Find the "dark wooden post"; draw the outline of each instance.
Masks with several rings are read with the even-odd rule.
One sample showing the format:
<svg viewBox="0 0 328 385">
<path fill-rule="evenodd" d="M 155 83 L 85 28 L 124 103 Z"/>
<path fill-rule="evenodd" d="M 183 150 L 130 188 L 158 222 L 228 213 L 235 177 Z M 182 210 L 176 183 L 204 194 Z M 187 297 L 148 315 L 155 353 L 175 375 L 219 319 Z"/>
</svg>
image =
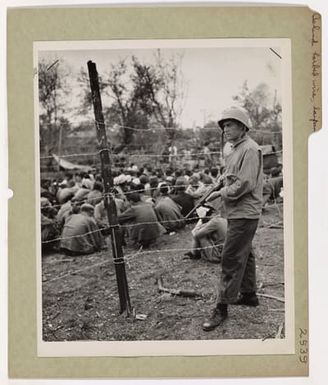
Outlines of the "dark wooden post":
<svg viewBox="0 0 328 385">
<path fill-rule="evenodd" d="M 88 67 L 91 91 L 95 117 L 97 135 L 101 164 L 101 168 L 104 185 L 104 202 L 110 228 L 111 241 L 115 268 L 120 302 L 120 313 L 126 312 L 128 316 L 131 312 L 131 307 L 128 288 L 122 245 L 122 238 L 118 223 L 116 206 L 112 192 L 113 192 L 113 179 L 111 170 L 110 147 L 107 139 L 102 108 L 101 95 L 100 95 L 98 75 L 95 62 L 89 61 L 87 62 Z"/>
</svg>

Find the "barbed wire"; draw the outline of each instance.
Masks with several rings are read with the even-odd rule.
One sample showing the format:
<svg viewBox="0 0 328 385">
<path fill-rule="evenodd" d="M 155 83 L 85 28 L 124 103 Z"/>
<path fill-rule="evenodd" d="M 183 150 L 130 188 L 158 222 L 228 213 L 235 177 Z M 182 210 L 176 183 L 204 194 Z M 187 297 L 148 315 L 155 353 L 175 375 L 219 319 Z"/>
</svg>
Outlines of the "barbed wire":
<svg viewBox="0 0 328 385">
<path fill-rule="evenodd" d="M 143 154 L 111 154 L 111 156 L 116 157 L 172 157 L 170 158 L 179 157 L 192 157 L 190 158 L 200 155 L 210 155 L 221 154 L 221 151 L 212 151 L 208 152 L 200 152 L 188 154 L 152 154 L 147 153 Z M 109 149 L 103 149 L 99 151 L 92 153 L 79 153 L 63 155 L 57 156 L 61 159 L 63 158 L 83 156 L 95 156 L 106 150 L 107 151 L 112 151 Z M 283 152 L 283 150 L 278 150 L 280 151 L 274 151 L 267 153 L 262 154 L 264 155 L 268 155 L 279 154 Z M 54 158 L 53 154 L 48 156 L 43 156 L 39 158 L 41 159 L 49 159 Z M 87 166 L 85 167 L 91 167 L 89 166 L 85 165 Z"/>
<path fill-rule="evenodd" d="M 125 224 L 109 225 L 92 231 L 77 235 L 66 237 L 61 237 L 55 238 L 47 241 L 43 241 L 40 243 L 44 244 L 58 242 L 58 241 L 71 239 L 84 237 L 84 236 L 99 232 L 106 230 L 109 230 L 118 227 L 133 227 L 143 225 L 157 224 L 168 223 L 183 222 L 188 221 L 188 222 L 192 219 L 200 219 L 198 216 L 196 217 L 189 218 L 186 220 L 185 218 L 181 218 L 170 220 L 159 221 L 159 220 L 154 221 Z M 211 218 L 213 217 L 209 217 L 207 218 Z"/>
<path fill-rule="evenodd" d="M 183 248 L 163 249 L 159 249 L 143 251 L 131 254 L 126 255 L 124 258 L 125 261 L 131 261 L 132 257 L 134 257 L 147 254 L 159 253 L 164 252 L 166 253 L 173 252 L 194 251 L 199 251 L 203 250 L 216 248 L 223 245 L 225 243 L 223 242 L 220 243 L 208 246 L 201 247 L 195 248 L 192 247 L 188 248 Z M 124 263 L 122 262 L 117 262 L 117 264 Z"/>
<path fill-rule="evenodd" d="M 43 280 L 42 282 L 43 284 L 52 282 L 60 280 L 66 277 L 68 277 L 94 268 L 97 267 L 104 265 L 110 262 L 110 261 L 107 260 L 102 262 L 88 266 L 84 268 L 76 270 L 55 278 L 48 280 Z"/>
<path fill-rule="evenodd" d="M 127 265 L 130 269 L 130 265 L 129 262 L 135 258 L 139 255 L 140 255 L 143 249 L 143 245 L 141 245 L 138 250 L 134 253 L 129 255 L 129 257 L 128 258 L 123 256 L 123 258 L 120 258 L 120 262 L 118 259 L 113 260 L 113 263 L 116 264 L 120 264 L 127 263 Z"/>
<path fill-rule="evenodd" d="M 172 130 L 176 130 L 175 128 L 163 127 L 147 128 L 148 129 L 132 127 L 124 125 L 117 125 L 113 127 L 114 126 L 108 126 L 107 124 L 107 128 L 110 130 L 115 130 L 116 127 L 122 128 L 127 129 L 134 131 L 143 132 L 151 132 L 155 133 L 157 129 L 158 130 L 167 130 L 171 129 Z M 106 123 L 104 124 L 106 125 Z"/>
<path fill-rule="evenodd" d="M 258 133 L 271 135 L 272 134 L 282 134 L 282 131 L 271 131 L 255 130 L 250 130 L 249 129 L 248 134 L 251 134 Z"/>
<path fill-rule="evenodd" d="M 94 198 L 87 198 L 87 196 L 79 201 L 73 200 L 74 203 L 81 204 L 84 202 L 93 202 L 103 198 L 113 196 L 114 199 L 117 194 L 121 194 L 114 191 L 111 192 L 107 193 L 103 193 L 99 196 Z M 127 196 L 134 193 L 144 193 L 150 200 L 152 197 L 146 193 L 148 192 L 158 190 L 161 188 L 157 186 L 158 187 L 152 187 L 141 189 L 131 190 L 124 192 L 123 191 L 124 196 Z M 48 205 L 42 206 L 41 209 L 50 208 L 58 208 L 62 207 L 65 203 L 61 203 L 63 204 Z M 216 183 L 212 183 L 212 184 L 200 186 L 198 187 L 211 188 Z M 192 185 L 188 183 L 187 184 L 179 185 L 179 186 L 187 188 L 188 187 Z M 178 187 L 176 185 L 167 185 L 172 188 Z M 112 189 L 115 190 L 118 185 L 114 185 Z M 166 183 L 168 184 L 170 182 L 165 180 L 166 181 L 162 181 L 162 183 Z M 273 188 L 274 188 L 271 182 L 269 181 L 268 181 Z M 90 190 L 90 192 L 94 191 L 95 190 Z M 130 183 L 132 183 L 133 179 Z"/>
<path fill-rule="evenodd" d="M 156 223 L 160 223 L 161 224 L 166 223 L 185 222 L 187 221 L 188 223 L 190 220 L 197 219 L 201 219 L 197 216 L 198 217 L 194 216 L 196 217 L 192 217 L 185 219 L 186 218 L 181 218 L 169 220 L 159 220 L 155 221 L 143 222 L 127 224 L 121 224 L 122 227 L 135 227 L 141 225 L 148 225 Z M 214 216 L 212 217 L 211 218 L 210 216 L 206 218 L 210 219 L 214 217 Z"/>
<path fill-rule="evenodd" d="M 71 239 L 84 237 L 92 234 L 102 232 L 100 231 L 104 229 L 102 229 L 98 228 L 98 229 L 90 231 L 85 233 L 72 236 L 66 237 L 60 237 L 45 241 L 40 242 L 43 244 L 47 244 L 57 242 L 62 240 L 66 240 Z M 109 229 L 115 227 L 113 226 L 109 227 L 107 228 Z"/>
<path fill-rule="evenodd" d="M 110 261 L 110 260 L 103 261 L 86 267 L 81 269 L 76 270 L 55 278 L 49 280 L 45 280 L 41 283 L 46 284 L 63 279 L 70 276 L 92 269 L 96 267 L 102 266 L 111 262 L 116 265 L 130 262 L 130 261 L 139 256 L 142 255 L 165 252 L 165 253 L 176 252 L 190 251 L 191 248 L 183 248 L 161 249 L 149 250 L 145 251 L 141 251 L 143 247 L 140 247 L 136 252 L 126 255 L 125 257 Z M 216 248 L 223 245 L 223 242 L 218 244 L 196 248 L 192 248 L 193 252 L 194 251 L 199 251 L 207 249 L 211 249 Z"/>
<path fill-rule="evenodd" d="M 190 251 L 191 248 L 182 248 L 160 249 L 142 251 L 142 245 L 136 252 L 128 254 L 122 258 L 116 260 L 112 260 L 113 264 L 122 264 L 126 263 L 129 268 L 129 262 L 130 262 L 137 257 L 144 255 L 152 254 L 157 253 L 166 253 L 177 252 Z M 56 281 L 75 275 L 94 268 L 102 266 L 111 262 L 109 259 L 105 261 L 99 262 L 90 266 L 70 272 L 61 276 L 53 278 L 52 279 L 43 281 L 43 284 L 47 284 Z M 223 242 L 218 244 L 203 247 L 193 248 L 191 249 L 194 251 L 199 251 L 203 250 L 216 248 L 223 245 Z M 278 214 L 281 215 L 281 212 L 277 200 L 275 199 L 273 204 L 268 206 L 274 206 L 278 209 Z M 279 222 L 275 223 L 263 223 L 269 227 L 282 224 L 280 220 Z M 101 229 L 96 230 L 74 237 L 79 237 L 101 231 Z M 41 243 L 48 243 L 56 241 L 52 240 L 50 241 L 46 241 Z M 57 240 L 63 239 L 65 238 L 57 238 Z M 69 238 L 74 238 L 72 237 L 66 237 Z"/>
<path fill-rule="evenodd" d="M 114 199 L 116 194 L 113 190 L 113 192 L 106 193 L 102 193 L 100 196 L 93 198 L 87 198 L 87 194 L 86 197 L 80 200 L 72 200 L 70 201 L 74 204 L 80 205 L 80 204 L 92 202 L 96 201 L 100 199 L 103 200 L 103 198 L 113 196 Z M 63 206 L 66 202 L 65 203 L 52 205 L 45 205 L 41 207 L 41 209 L 50 208 L 59 208 Z M 128 195 L 132 193 L 134 191 L 130 190 L 132 191 L 125 192 L 124 195 Z M 96 190 L 90 190 L 90 192 L 94 191 Z M 144 190 L 137 190 L 140 191 L 146 191 Z M 115 187 L 112 188 L 115 189 Z M 71 198 L 73 199 L 75 197 Z"/>
<path fill-rule="evenodd" d="M 79 200 L 74 200 L 73 203 L 79 205 L 85 203 L 93 202 L 100 199 L 102 200 L 104 197 L 112 195 L 115 195 L 114 191 L 113 193 L 101 194 L 103 195 L 93 198 L 87 198 Z M 45 205 L 40 208 L 42 209 L 55 208 L 59 208 L 63 206 L 63 205 L 68 202 L 64 202 L 66 203 L 51 205 Z M 94 190 L 90 190 L 90 192 L 92 191 Z"/>
<path fill-rule="evenodd" d="M 156 253 L 162 253 L 177 252 L 190 251 L 191 248 L 183 248 L 161 249 L 149 250 L 145 251 L 141 251 L 143 247 L 141 247 L 135 252 L 127 255 L 117 260 L 113 260 L 113 264 L 119 264 L 128 263 L 132 260 L 138 256 Z M 81 269 L 76 270 L 50 280 L 43 281 L 43 284 L 46 284 L 63 279 L 70 276 L 92 269 L 96 267 L 102 266 L 111 262 L 110 260 L 106 260 Z M 222 241 L 221 243 L 204 247 L 192 248 L 193 252 L 194 251 L 199 251 L 203 250 L 216 248 L 225 244 Z"/>
<path fill-rule="evenodd" d="M 75 153 L 71 154 L 57 155 L 60 158 L 65 158 L 81 156 L 95 156 L 100 154 L 100 152 L 96 152 L 92 153 L 88 152 L 90 153 Z M 51 155 L 47 156 L 41 156 L 40 159 L 50 159 L 54 158 L 54 155 Z"/>
<path fill-rule="evenodd" d="M 185 222 L 186 218 L 179 218 L 170 220 L 142 222 L 109 226 L 91 231 L 85 233 L 67 237 L 60 237 L 40 242 L 43 244 L 47 244 L 70 239 L 83 237 L 119 226 L 123 228 L 136 226 L 168 223 Z M 183 153 L 177 154 L 111 154 L 112 157 L 130 158 L 143 157 L 155 158 L 162 157 L 171 158 L 175 159 L 183 157 L 191 159 L 197 156 L 204 155 L 210 156 L 211 155 L 221 154 L 221 151 L 210 151 L 208 152 L 199 152 L 187 154 Z M 183 248 L 159 249 L 143 251 L 141 246 L 136 252 L 127 255 L 122 258 L 113 260 L 113 264 L 121 264 L 128 263 L 132 260 L 140 256 L 158 253 L 164 253 L 190 251 L 191 248 Z M 176 130 L 171 127 L 141 128 L 131 127 L 123 125 L 117 125 L 114 127 L 109 126 L 106 122 L 100 122 L 95 120 L 96 125 L 105 125 L 108 130 L 115 130 L 117 127 L 138 132 L 151 132 L 156 133 L 157 130 Z M 49 280 L 43 281 L 43 283 L 48 283 L 60 280 L 109 263 L 112 261 L 106 260 L 74 271 Z M 104 151 L 112 151 L 109 147 L 96 152 L 68 154 L 58 156 L 59 159 L 79 157 L 90 156 L 94 157 L 101 154 Z M 259 133 L 263 135 L 283 134 L 281 131 L 258 131 L 249 131 L 250 135 Z M 198 251 L 216 248 L 224 244 L 223 243 L 202 247 L 194 248 L 191 250 Z M 145 189 L 124 192 L 124 195 L 127 195 L 138 192 L 146 192 Z M 275 151 L 264 154 L 264 156 L 283 153 L 282 149 L 281 151 Z M 109 196 L 115 196 L 114 192 L 102 194 L 102 198 Z M 277 208 L 279 216 L 281 217 L 281 211 L 275 199 L 274 204 Z M 41 208 L 51 207 L 52 208 L 61 207 L 62 203 L 57 205 L 49 205 Z M 99 200 L 99 197 L 85 199 L 89 202 Z M 39 159 L 51 159 L 55 156 L 43 156 Z M 158 190 L 157 186 L 146 190 L 147 191 Z M 199 219 L 199 216 L 186 219 L 189 221 L 193 219 Z M 206 219 L 210 219 L 215 216 L 211 216 Z M 269 227 L 273 224 L 267 224 Z M 189 186 L 187 183 L 184 187 Z"/>
<path fill-rule="evenodd" d="M 110 126 L 105 122 L 106 123 L 104 123 L 107 129 L 111 130 L 115 130 L 116 127 L 123 128 L 127 128 L 127 129 L 139 132 L 156 132 L 156 130 L 174 130 L 178 131 L 184 129 L 179 129 L 171 127 L 163 127 L 165 126 L 159 127 L 153 127 L 145 129 L 122 125 Z M 249 134 L 258 133 L 271 135 L 274 134 L 282 134 L 282 131 L 277 131 L 257 130 L 249 130 L 248 132 Z M 200 129 L 215 129 L 219 128 L 219 126 L 217 127 L 203 127 Z M 95 120 L 96 124 L 98 124 L 97 120 L 96 122 Z"/>
<path fill-rule="evenodd" d="M 199 155 L 204 155 L 219 154 L 222 152 L 218 151 L 214 151 L 212 152 L 200 152 L 188 154 L 189 155 L 183 154 L 155 154 L 151 153 L 151 154 L 147 153 L 143 154 L 115 154 L 111 153 L 111 156 L 118 157 L 146 157 L 144 156 L 153 157 L 174 157 L 181 156 L 179 157 L 189 156 L 191 157 Z M 79 153 L 63 155 L 60 156 L 56 155 L 60 158 L 64 158 L 82 156 L 93 156 L 98 155 L 105 150 L 110 152 L 112 150 L 108 149 L 103 149 L 99 151 L 94 153 Z M 48 156 L 45 156 L 39 158 L 41 159 L 47 159 L 54 158 L 53 154 Z"/>
<path fill-rule="evenodd" d="M 125 156 L 132 157 L 145 157 L 143 156 L 152 157 L 187 157 L 191 157 L 199 155 L 208 155 L 221 154 L 221 151 L 215 151 L 211 152 L 202 152 L 187 154 L 111 154 L 111 156 L 116 157 L 121 157 Z M 97 152 L 87 153 L 66 154 L 62 155 L 58 155 L 59 158 L 65 158 L 81 156 L 95 156 L 101 153 L 104 149 Z M 154 131 L 154 128 L 144 129 L 121 125 L 117 125 L 117 127 L 130 129 L 131 130 L 142 132 L 143 131 L 149 132 L 150 131 Z M 261 133 L 266 134 L 273 134 L 277 133 L 282 134 L 282 131 L 273 131 L 269 132 L 265 131 L 260 131 Z M 114 129 L 114 127 L 108 127 L 106 123 L 94 120 L 96 124 L 106 125 L 108 129 Z M 53 154 L 49 156 L 43 156 L 39 159 L 49 159 L 53 158 Z M 250 131 L 250 134 L 260 132 L 258 131 Z M 173 128 L 161 127 L 164 129 L 175 129 Z M 140 149 L 143 146 L 138 145 Z M 112 151 L 109 148 L 108 151 Z M 277 151 L 272 153 L 278 153 Z M 269 155 L 268 153 L 264 155 Z"/>
<path fill-rule="evenodd" d="M 190 222 L 191 220 L 202 219 L 197 216 L 186 218 L 180 218 L 169 220 L 159 220 L 153 221 L 139 222 L 127 224 L 121 223 L 123 224 L 110 225 L 85 233 L 68 237 L 60 237 L 45 241 L 40 242 L 43 244 L 53 243 L 58 241 L 71 239 L 84 237 L 84 236 L 103 231 L 109 230 L 118 226 L 123 228 L 140 226 L 141 225 L 145 225 L 160 224 L 182 222 Z M 278 214 L 281 218 L 281 212 L 277 202 L 276 201 L 270 206 L 274 206 L 278 209 Z M 213 218 L 219 216 L 217 215 L 213 215 L 205 218 L 209 220 Z M 262 222 L 266 225 L 273 225 L 271 223 Z"/>
<path fill-rule="evenodd" d="M 143 156 L 152 157 L 172 157 L 170 158 L 179 157 L 193 157 L 199 155 L 208 155 L 217 154 L 221 154 L 221 152 L 219 151 L 212 151 L 210 152 L 202 152 L 187 154 L 189 155 L 183 154 L 132 154 L 128 156 L 130 156 L 145 157 Z"/>
<path fill-rule="evenodd" d="M 139 132 L 149 132 L 151 131 L 156 132 L 156 130 L 169 130 L 182 131 L 185 129 L 181 128 L 171 127 L 166 127 L 162 125 L 160 126 L 156 126 L 148 128 L 138 128 L 130 126 L 117 124 L 114 126 L 112 126 L 105 121 L 103 122 L 98 121 L 94 119 L 93 120 L 96 124 L 105 125 L 107 129 L 111 130 L 115 130 L 117 127 L 132 130 Z M 249 130 L 249 134 L 254 133 L 259 133 L 271 135 L 272 134 L 282 134 L 282 131 L 278 130 L 272 131 L 258 129 L 256 130 Z M 61 124 L 59 123 L 41 123 L 38 125 L 43 126 L 58 126 Z M 200 127 L 200 129 L 215 129 L 220 127 L 218 126 L 216 127 Z"/>
<path fill-rule="evenodd" d="M 73 200 L 73 203 L 81 204 L 85 202 L 89 203 L 90 202 L 96 201 L 100 199 L 102 200 L 104 197 L 108 197 L 112 196 L 115 200 L 116 196 L 121 194 L 114 191 L 107 193 L 103 193 L 99 196 L 94 198 L 87 198 L 87 194 L 85 199 L 77 200 Z M 122 193 L 126 196 L 130 195 L 134 193 L 144 193 L 144 194 L 147 198 L 152 199 L 151 195 L 146 194 L 149 193 L 147 192 L 158 190 L 159 192 L 160 187 L 156 186 L 158 187 L 151 187 L 142 189 L 130 190 Z M 172 188 L 179 187 L 184 187 L 186 188 L 192 185 L 188 184 L 181 184 L 177 186 L 175 185 L 169 185 L 169 181 L 163 181 L 158 183 L 164 183 L 168 185 L 168 187 Z M 41 207 L 41 209 L 50 208 L 59 208 L 63 206 L 66 202 L 65 203 L 52 205 L 45 205 Z M 215 183 L 207 185 L 199 186 L 201 188 L 203 187 L 207 189 L 211 188 L 214 184 Z M 114 185 L 113 190 L 115 190 L 118 185 Z M 95 190 L 90 190 L 90 192 L 91 192 Z M 117 198 L 120 199 L 122 198 Z"/>
</svg>

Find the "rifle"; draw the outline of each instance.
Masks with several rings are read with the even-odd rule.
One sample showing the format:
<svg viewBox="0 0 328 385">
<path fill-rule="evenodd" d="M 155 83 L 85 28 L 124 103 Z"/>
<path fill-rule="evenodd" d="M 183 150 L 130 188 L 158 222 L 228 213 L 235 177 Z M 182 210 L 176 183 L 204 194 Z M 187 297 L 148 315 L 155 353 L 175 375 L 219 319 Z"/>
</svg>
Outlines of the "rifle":
<svg viewBox="0 0 328 385">
<path fill-rule="evenodd" d="M 213 192 L 220 190 L 223 186 L 223 178 L 221 179 L 220 177 L 219 183 L 215 185 L 197 201 L 194 207 L 185 217 L 185 219 L 187 219 L 191 216 L 190 215 L 194 213 L 198 207 L 200 207 Z"/>
</svg>

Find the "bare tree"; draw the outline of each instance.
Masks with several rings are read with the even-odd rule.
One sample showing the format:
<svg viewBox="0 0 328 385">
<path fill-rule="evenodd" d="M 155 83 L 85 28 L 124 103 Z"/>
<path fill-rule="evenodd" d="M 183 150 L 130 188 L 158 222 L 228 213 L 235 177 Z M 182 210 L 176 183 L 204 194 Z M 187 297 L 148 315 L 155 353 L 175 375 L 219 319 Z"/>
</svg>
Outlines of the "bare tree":
<svg viewBox="0 0 328 385">
<path fill-rule="evenodd" d="M 174 129 L 177 128 L 177 123 L 183 109 L 183 104 L 185 96 L 186 85 L 181 68 L 183 58 L 183 54 L 173 55 L 167 59 L 163 58 L 160 50 L 157 50 L 155 57 L 156 59 L 155 68 L 159 86 L 156 93 L 153 96 L 153 100 L 156 106 L 158 113 L 161 118 L 161 122 L 165 127 Z"/>
<path fill-rule="evenodd" d="M 67 120 L 64 116 L 64 112 L 66 108 L 64 95 L 67 94 L 66 81 L 67 71 L 64 67 L 64 63 L 59 59 L 52 61 L 43 59 L 39 61 L 38 70 L 39 101 L 40 109 L 40 114 L 39 118 L 40 122 L 40 147 L 47 155 L 51 153 L 60 146 L 59 140 L 60 128 L 63 124 L 68 124 Z"/>
<path fill-rule="evenodd" d="M 132 141 L 133 132 L 132 128 L 136 127 L 136 113 L 138 97 L 130 80 L 131 76 L 128 75 L 128 67 L 126 59 L 122 59 L 115 65 L 111 65 L 107 83 L 109 87 L 109 94 L 113 99 L 110 110 L 107 112 L 111 121 L 116 120 L 115 115 L 119 117 L 119 121 L 124 131 L 124 145 L 128 144 Z"/>
</svg>

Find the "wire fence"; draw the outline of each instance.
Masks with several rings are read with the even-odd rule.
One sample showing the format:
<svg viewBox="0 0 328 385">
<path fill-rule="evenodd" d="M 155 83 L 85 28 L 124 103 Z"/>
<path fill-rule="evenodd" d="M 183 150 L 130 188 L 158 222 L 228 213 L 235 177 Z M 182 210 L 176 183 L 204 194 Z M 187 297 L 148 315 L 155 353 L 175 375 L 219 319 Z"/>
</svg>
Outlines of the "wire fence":
<svg viewBox="0 0 328 385">
<path fill-rule="evenodd" d="M 128 224 L 115 225 L 103 227 L 96 230 L 95 230 L 81 234 L 68 237 L 60 237 L 45 241 L 42 241 L 42 244 L 47 244 L 69 239 L 85 237 L 85 236 L 90 235 L 94 233 L 98 233 L 104 231 L 109 230 L 118 226 L 125 228 L 140 226 L 145 225 L 151 225 L 161 223 L 159 224 L 172 223 L 179 223 L 188 221 L 189 222 L 192 220 L 201 219 L 197 216 L 193 217 L 191 217 L 187 219 L 183 218 L 174 219 L 170 220 L 164 220 L 158 221 L 160 220 L 145 222 L 140 222 Z M 214 217 L 208 217 L 210 219 Z"/>
<path fill-rule="evenodd" d="M 78 200 L 72 200 L 77 204 L 86 202 L 90 203 L 98 201 L 103 198 L 110 197 L 114 198 L 119 196 L 121 194 L 117 191 L 115 191 L 116 187 L 114 186 L 112 192 L 108 193 L 102 193 L 94 198 L 89 198 L 86 196 Z M 144 194 L 147 198 L 151 199 L 153 197 L 147 193 L 154 191 L 159 191 L 160 187 L 151 187 L 147 188 L 139 189 L 134 189 L 124 192 L 124 196 L 128 196 L 132 194 L 137 193 Z M 41 209 L 54 208 L 58 208 L 62 207 L 64 203 L 56 204 L 52 205 L 52 204 L 42 206 Z M 203 194 L 212 187 L 212 183 L 211 185 L 205 185 L 199 187 L 204 189 L 201 194 Z M 173 189 L 178 186 L 172 185 L 169 185 L 167 181 L 159 183 L 164 183 L 168 185 L 168 187 Z M 180 184 L 179 187 L 183 187 L 186 188 L 190 186 L 190 184 Z"/>
<path fill-rule="evenodd" d="M 102 122 L 95 120 L 94 121 L 96 125 L 102 125 L 106 127 L 106 128 L 110 130 L 114 130 L 114 131 L 121 128 L 130 130 L 138 132 L 154 132 L 162 130 L 162 131 L 169 130 L 174 131 L 178 131 L 182 129 L 180 129 L 176 127 L 166 127 L 162 125 L 157 125 L 153 127 L 143 128 L 139 127 L 135 127 L 124 125 L 119 124 L 111 125 L 107 122 L 106 121 Z M 275 134 L 281 134 L 282 136 L 282 131 L 280 130 L 269 131 L 260 129 L 254 130 L 251 129 L 249 132 L 250 134 L 254 133 L 258 133 L 270 135 Z M 44 122 L 39 125 L 42 126 L 48 126 L 55 127 L 60 125 L 61 124 L 55 123 L 46 123 Z M 216 127 L 203 127 L 203 129 L 208 129 L 219 128 L 218 126 Z"/>
<path fill-rule="evenodd" d="M 134 157 L 152 157 L 156 158 L 161 157 L 187 157 L 185 156 L 196 157 L 202 155 L 218 155 L 222 153 L 219 151 L 211 151 L 209 152 L 202 152 L 192 153 L 189 155 L 183 154 L 155 154 L 151 153 L 137 154 L 111 154 L 111 156 L 116 157 L 121 157 L 125 156 Z M 106 151 L 110 151 L 110 149 L 103 149 L 103 150 L 96 152 L 85 153 L 65 154 L 59 156 L 59 158 L 81 157 L 86 156 L 95 156 L 100 154 L 101 152 Z M 266 155 L 264 156 L 270 155 L 279 154 L 283 153 L 283 149 L 278 151 L 269 152 L 262 155 Z M 54 158 L 53 154 L 48 156 L 43 156 L 39 158 L 41 159 L 50 159 Z"/>
<path fill-rule="evenodd" d="M 111 263 L 116 264 L 122 264 L 127 263 L 127 264 L 136 258 L 145 255 L 150 255 L 158 253 L 168 253 L 185 252 L 189 252 L 191 249 L 191 247 L 187 248 L 173 248 L 167 249 L 163 248 L 159 249 L 152 249 L 145 251 L 143 251 L 141 246 L 138 250 L 132 253 L 128 254 L 122 258 L 114 260 L 107 260 L 84 267 L 84 268 L 75 270 L 65 274 L 58 277 L 55 277 L 49 280 L 44 280 L 42 284 L 47 284 L 56 281 L 99 267 Z M 281 210 L 277 201 L 275 200 L 271 206 L 277 208 L 280 220 L 274 223 L 270 223 L 263 221 L 262 222 L 266 227 L 277 226 L 282 224 L 282 215 Z M 42 242 L 43 244 L 56 242 L 64 239 L 68 239 L 82 237 L 94 233 L 99 232 L 102 230 L 97 228 L 97 230 L 89 232 L 76 236 L 69 237 L 63 238 L 62 237 L 47 241 Z M 224 245 L 224 243 L 219 243 L 213 245 L 195 248 L 192 249 L 194 251 L 200 251 L 209 249 L 213 249 Z M 124 226 L 136 226 L 144 224 L 153 224 L 159 222 L 142 222 L 137 224 L 123 225 Z M 185 219 L 176 220 L 164 221 L 160 223 L 169 222 L 184 221 Z M 105 228 L 108 229 L 113 228 L 113 226 L 109 226 Z M 199 217 L 196 217 L 192 219 L 199 219 Z"/>
<path fill-rule="evenodd" d="M 162 224 L 185 222 L 189 222 L 193 220 L 197 220 L 201 219 L 197 216 L 187 218 L 180 218 L 169 220 L 161 220 L 141 222 L 125 224 L 118 224 L 110 226 L 106 226 L 95 230 L 77 235 L 66 237 L 60 237 L 54 238 L 50 240 L 40 242 L 43 244 L 49 244 L 61 241 L 62 240 L 67 240 L 71 239 L 84 237 L 95 233 L 99 233 L 103 231 L 109 230 L 118 226 L 124 228 L 136 227 L 145 225 Z M 278 203 L 275 201 L 271 206 L 275 207 L 278 211 L 279 218 L 282 218 L 281 208 L 280 210 Z M 275 224 L 273 223 L 262 222 L 266 225 L 270 226 Z M 208 216 L 207 219 L 210 220 L 216 216 Z M 280 219 L 277 224 L 281 222 Z"/>
<path fill-rule="evenodd" d="M 159 158 L 176 159 L 183 158 L 191 160 L 196 157 L 222 155 L 221 151 L 209 151 L 189 152 L 157 154 L 152 153 L 122 154 L 113 154 L 111 148 L 107 148 L 94 152 L 84 152 L 58 155 L 59 159 L 87 157 L 93 157 L 101 155 L 102 152 L 106 151 L 110 152 L 111 157 L 128 157 L 130 160 L 138 157 L 155 159 Z M 189 252 L 192 248 L 169 248 L 151 249 L 146 251 L 141 248 L 134 252 L 126 255 L 119 259 L 109 260 L 102 261 L 48 280 L 43 280 L 45 284 L 64 279 L 76 274 L 105 265 L 111 262 L 114 264 L 121 264 L 128 263 L 138 257 L 160 253 L 166 253 Z M 92 234 L 106 231 L 118 226 L 125 228 L 131 228 L 138 226 L 152 225 L 156 223 L 164 224 L 186 222 L 185 218 L 168 220 L 143 222 L 135 223 L 127 223 L 119 225 L 108 226 L 80 234 L 67 237 L 60 236 L 49 240 L 41 241 L 42 245 L 52 244 L 66 240 L 77 238 L 82 238 Z M 160 127 L 144 129 L 140 128 L 118 125 L 110 128 L 106 123 L 95 121 L 98 124 L 104 125 L 111 130 L 122 129 L 126 129 L 138 132 L 151 132 L 155 133 L 157 129 L 161 130 L 174 129 L 167 127 Z M 105 197 L 115 197 L 115 185 L 110 193 L 102 193 L 100 197 L 87 198 L 80 200 L 91 203 Z M 281 224 L 282 215 L 281 210 L 275 199 L 273 206 L 278 210 L 279 222 L 273 223 L 262 222 L 264 226 L 270 227 Z M 199 251 L 216 248 L 224 244 L 221 243 L 209 246 L 194 248 L 193 251 Z M 251 131 L 250 134 L 254 133 L 259 133 L 265 135 L 269 135 L 282 134 L 281 131 L 273 131 L 269 132 L 261 131 Z M 124 192 L 124 196 L 135 193 L 145 193 L 145 189 L 137 189 Z M 64 204 L 48 205 L 42 207 L 42 209 L 51 208 L 59 208 Z M 282 154 L 282 150 L 278 151 L 274 151 L 264 154 L 265 156 Z M 48 156 L 41 156 L 40 160 L 55 158 L 53 154 Z M 146 188 L 147 193 L 158 189 L 158 186 Z M 188 219 L 188 221 L 199 219 L 198 215 Z M 143 148 L 139 145 L 136 145 L 135 148 Z M 182 186 L 185 187 L 189 186 L 189 183 Z"/>
<path fill-rule="evenodd" d="M 91 269 L 102 266 L 106 264 L 112 263 L 117 265 L 126 263 L 131 262 L 134 258 L 139 257 L 143 255 L 147 255 L 159 253 L 172 253 L 190 251 L 190 248 L 182 248 L 160 249 L 153 249 L 145 251 L 142 251 L 142 247 L 134 253 L 129 254 L 122 258 L 114 260 L 107 260 L 87 266 L 83 268 L 75 270 L 63 275 L 47 280 L 43 280 L 43 284 L 47 284 L 56 281 L 75 275 L 79 273 L 82 273 Z M 203 247 L 193 248 L 194 251 L 199 251 L 216 248 L 223 245 L 223 243 L 219 243 L 217 244 Z"/>
<path fill-rule="evenodd" d="M 143 153 L 139 154 L 111 154 L 111 156 L 116 157 L 121 157 L 125 156 L 134 157 L 152 157 L 156 158 L 161 157 L 186 157 L 186 154 L 160 154 L 146 153 Z M 99 154 L 103 151 L 104 151 L 106 150 L 102 150 L 98 152 L 92 153 L 86 153 L 61 155 L 60 158 L 74 157 L 85 156 L 95 156 Z M 189 156 L 210 155 L 219 154 L 222 152 L 218 151 L 214 151 L 210 152 L 199 152 L 190 154 Z M 48 159 L 53 158 L 53 155 L 49 155 L 51 156 L 40 157 L 40 159 Z M 109 149 L 105 151 L 111 151 Z"/>
</svg>

